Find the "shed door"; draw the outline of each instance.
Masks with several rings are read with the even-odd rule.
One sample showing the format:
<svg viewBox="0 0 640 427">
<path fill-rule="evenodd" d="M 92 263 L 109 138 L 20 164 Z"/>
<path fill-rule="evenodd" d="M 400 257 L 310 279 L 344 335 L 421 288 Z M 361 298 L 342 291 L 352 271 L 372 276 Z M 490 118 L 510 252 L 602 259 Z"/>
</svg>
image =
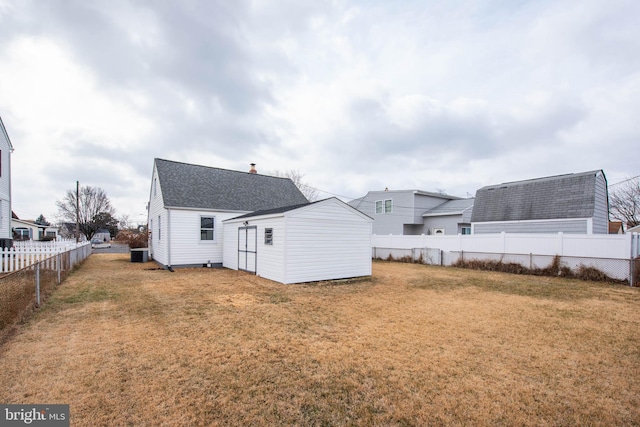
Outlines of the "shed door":
<svg viewBox="0 0 640 427">
<path fill-rule="evenodd" d="M 238 269 L 256 274 L 257 260 L 257 226 L 251 226 L 249 227 L 242 227 L 238 228 Z"/>
</svg>

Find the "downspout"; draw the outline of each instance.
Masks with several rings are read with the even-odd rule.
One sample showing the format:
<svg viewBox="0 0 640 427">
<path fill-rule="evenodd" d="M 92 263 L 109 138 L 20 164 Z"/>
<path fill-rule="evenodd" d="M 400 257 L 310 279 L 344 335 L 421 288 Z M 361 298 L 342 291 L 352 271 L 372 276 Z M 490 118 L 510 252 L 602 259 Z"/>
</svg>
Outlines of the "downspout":
<svg viewBox="0 0 640 427">
<path fill-rule="evenodd" d="M 174 271 L 171 265 L 171 240 L 170 235 L 171 237 L 170 224 L 170 209 L 167 209 L 167 259 L 168 269 L 170 272 L 174 272 Z"/>
</svg>

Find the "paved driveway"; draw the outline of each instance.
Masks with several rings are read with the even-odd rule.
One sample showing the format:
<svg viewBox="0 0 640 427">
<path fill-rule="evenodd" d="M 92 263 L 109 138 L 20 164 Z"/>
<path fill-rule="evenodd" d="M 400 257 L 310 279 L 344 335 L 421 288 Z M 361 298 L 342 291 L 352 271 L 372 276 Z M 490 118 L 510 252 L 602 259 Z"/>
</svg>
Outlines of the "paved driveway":
<svg viewBox="0 0 640 427">
<path fill-rule="evenodd" d="M 92 248 L 92 253 L 128 253 L 129 249 L 128 245 L 114 242 L 113 241 L 110 248 Z"/>
</svg>

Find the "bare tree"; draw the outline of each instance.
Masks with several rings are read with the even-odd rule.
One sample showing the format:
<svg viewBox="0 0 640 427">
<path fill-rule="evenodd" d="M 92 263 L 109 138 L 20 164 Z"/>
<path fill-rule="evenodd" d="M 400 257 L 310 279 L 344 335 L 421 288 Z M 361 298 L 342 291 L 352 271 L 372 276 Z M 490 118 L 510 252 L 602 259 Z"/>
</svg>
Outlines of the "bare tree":
<svg viewBox="0 0 640 427">
<path fill-rule="evenodd" d="M 101 218 L 107 215 L 111 216 L 115 216 L 115 210 L 112 206 L 104 190 L 98 187 L 82 186 L 79 190 L 79 227 L 80 231 L 87 239 L 91 239 L 97 230 L 103 226 Z M 58 215 L 61 222 L 68 222 L 76 224 L 76 209 L 78 206 L 75 190 L 68 190 L 62 201 L 57 201 Z"/>
<path fill-rule="evenodd" d="M 310 202 L 316 201 L 319 197 L 318 190 L 310 185 L 303 181 L 304 175 L 298 170 L 294 170 L 293 169 L 286 171 L 282 171 L 276 170 L 268 174 L 274 176 L 287 178 L 291 179 L 296 186 L 302 193 Z"/>
<path fill-rule="evenodd" d="M 616 219 L 626 223 L 627 228 L 635 227 L 640 224 L 640 177 L 636 177 L 610 186 L 609 203 L 611 215 Z M 612 186 L 616 188 L 611 190 Z"/>
</svg>

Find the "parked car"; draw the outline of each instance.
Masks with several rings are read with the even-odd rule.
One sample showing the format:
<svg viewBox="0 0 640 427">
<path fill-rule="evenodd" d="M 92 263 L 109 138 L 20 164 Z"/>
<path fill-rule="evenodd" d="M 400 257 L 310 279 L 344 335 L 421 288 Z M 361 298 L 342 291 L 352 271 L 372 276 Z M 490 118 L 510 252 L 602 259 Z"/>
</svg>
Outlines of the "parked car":
<svg viewBox="0 0 640 427">
<path fill-rule="evenodd" d="M 104 248 L 111 248 L 111 244 L 110 242 L 100 238 L 92 238 L 91 242 L 92 248 L 97 248 L 95 249 Z"/>
</svg>

